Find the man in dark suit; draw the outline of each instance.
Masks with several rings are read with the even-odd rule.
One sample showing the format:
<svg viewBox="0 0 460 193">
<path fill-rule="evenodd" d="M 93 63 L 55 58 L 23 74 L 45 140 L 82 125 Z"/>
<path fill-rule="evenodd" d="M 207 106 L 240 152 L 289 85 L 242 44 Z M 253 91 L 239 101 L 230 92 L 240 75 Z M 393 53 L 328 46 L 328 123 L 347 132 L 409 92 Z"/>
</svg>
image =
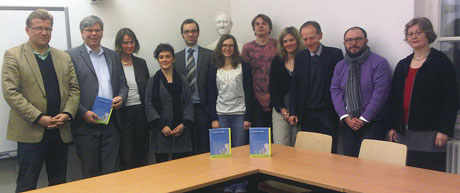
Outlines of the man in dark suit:
<svg viewBox="0 0 460 193">
<path fill-rule="evenodd" d="M 194 146 L 194 151 L 196 154 L 209 152 L 209 134 L 208 129 L 210 128 L 209 117 L 206 104 L 208 92 L 207 87 L 207 80 L 209 67 L 211 66 L 211 59 L 212 51 L 208 49 L 200 47 L 197 43 L 199 35 L 199 25 L 194 19 L 185 19 L 181 26 L 181 34 L 187 47 L 183 50 L 177 53 L 176 54 L 174 66 L 178 72 L 187 77 L 192 95 L 192 99 L 194 106 L 194 127 L 192 130 L 192 139 Z"/>
<path fill-rule="evenodd" d="M 290 97 L 289 104 L 290 116 L 289 120 L 290 124 L 295 125 L 299 123 L 301 130 L 321 133 L 329 135 L 333 137 L 333 141 L 332 152 L 336 153 L 337 139 L 338 117 L 334 109 L 331 97 L 330 90 L 331 81 L 335 66 L 343 57 L 342 51 L 338 48 L 328 47 L 321 44 L 322 34 L 320 25 L 314 21 L 307 21 L 300 27 L 300 33 L 303 41 L 307 49 L 297 53 L 295 57 L 293 77 L 291 81 Z"/>
<path fill-rule="evenodd" d="M 70 55 L 74 63 L 78 81 L 81 86 L 80 99 L 80 103 L 77 115 L 72 125 L 72 133 L 74 138 L 76 149 L 82 164 L 83 178 L 91 177 L 109 173 L 115 172 L 119 146 L 119 128 L 121 125 L 121 117 L 119 109 L 127 98 L 128 88 L 122 66 L 118 54 L 114 51 L 101 46 L 101 41 L 103 34 L 103 23 L 101 19 L 96 16 L 92 15 L 84 18 L 80 23 L 80 29 L 84 44 L 80 46 L 67 51 Z M 96 96 L 99 96 L 112 99 L 112 106 L 113 110 L 108 125 L 99 124 L 94 120 L 98 117 L 92 110 Z"/>
</svg>

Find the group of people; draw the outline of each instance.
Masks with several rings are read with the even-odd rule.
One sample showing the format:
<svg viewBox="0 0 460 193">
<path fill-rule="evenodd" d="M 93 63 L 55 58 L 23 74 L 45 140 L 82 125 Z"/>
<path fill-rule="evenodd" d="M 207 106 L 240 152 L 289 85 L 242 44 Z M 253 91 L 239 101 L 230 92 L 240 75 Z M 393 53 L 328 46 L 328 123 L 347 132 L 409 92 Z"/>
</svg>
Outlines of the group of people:
<svg viewBox="0 0 460 193">
<path fill-rule="evenodd" d="M 162 43 L 157 46 L 153 54 L 161 68 L 150 77 L 145 59 L 134 56 L 141 47 L 134 32 L 128 28 L 120 29 L 115 38 L 115 51 L 101 46 L 104 24 L 100 18 L 93 15 L 85 17 L 80 23 L 80 31 L 84 44 L 64 52 L 49 46 L 54 19 L 45 9 L 37 9 L 30 14 L 26 22 L 26 31 L 30 41 L 5 52 L 2 70 L 2 84 L 4 98 L 11 108 L 8 126 L 7 138 L 18 142 L 19 171 L 16 192 L 35 189 L 43 162 L 45 163 L 50 186 L 66 182 L 67 155 L 69 143 L 73 140 L 81 163 L 83 178 L 86 178 L 147 165 L 149 148 L 154 152 L 157 163 L 201 153 L 209 152 L 209 128 L 231 128 L 232 147 L 248 144 L 248 128 L 253 127 L 273 127 L 273 143 L 294 146 L 298 130 L 322 133 L 333 137 L 333 153 L 337 152 L 337 129 L 343 127 L 343 147 L 345 155 L 357 157 L 362 139 L 374 139 L 394 141 L 408 145 L 407 165 L 443 171 L 445 166 L 445 147 L 448 136 L 452 136 L 458 105 L 456 78 L 453 64 L 443 53 L 429 46 L 436 38 L 431 22 L 426 18 L 415 18 L 405 25 L 405 40 L 413 49 L 413 53 L 398 63 L 393 74 L 386 59 L 370 50 L 365 29 L 356 26 L 347 29 L 344 34 L 345 57 L 340 49 L 323 45 L 319 42 L 323 37 L 320 24 L 314 21 L 306 21 L 298 30 L 294 27 L 284 28 L 278 39 L 269 38 L 273 27 L 270 17 L 259 13 L 251 22 L 256 39 L 245 44 L 240 51 L 237 40 L 230 34 L 231 20 L 224 14 L 219 13 L 216 21 L 220 37 L 212 51 L 197 44 L 200 31 L 198 23 L 192 19 L 187 19 L 179 26 L 186 48 L 176 53 L 171 45 Z M 97 116 L 92 110 L 96 96 L 111 98 L 113 111 L 108 125 L 96 123 Z M 245 182 L 226 187 L 225 192 L 245 192 Z"/>
</svg>

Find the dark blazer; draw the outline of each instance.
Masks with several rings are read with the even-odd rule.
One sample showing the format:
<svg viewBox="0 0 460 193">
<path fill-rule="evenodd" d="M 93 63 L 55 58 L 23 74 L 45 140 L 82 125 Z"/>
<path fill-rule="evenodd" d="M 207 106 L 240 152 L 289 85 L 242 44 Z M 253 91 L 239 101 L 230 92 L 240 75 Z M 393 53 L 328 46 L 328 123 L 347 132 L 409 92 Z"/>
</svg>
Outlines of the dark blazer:
<svg viewBox="0 0 460 193">
<path fill-rule="evenodd" d="M 309 80 L 308 73 L 309 75 L 309 67 L 311 58 L 309 50 L 305 49 L 297 53 L 295 57 L 295 62 L 294 66 L 293 77 L 291 80 L 291 87 L 289 91 L 289 112 L 291 116 L 297 116 L 301 117 L 303 112 L 304 105 L 306 101 L 307 93 L 309 92 L 308 88 Z M 341 50 L 337 48 L 332 47 L 328 47 L 323 45 L 321 54 L 318 59 L 320 65 L 327 65 L 327 76 L 323 77 L 323 81 L 326 81 L 326 85 L 330 85 L 334 70 L 335 66 L 339 61 L 343 59 L 343 54 Z M 326 96 L 328 105 L 333 109 L 334 111 L 329 89 L 328 87 Z"/>
<path fill-rule="evenodd" d="M 197 76 L 197 83 L 198 91 L 201 101 L 201 103 L 206 104 L 208 100 L 207 97 L 208 97 L 207 84 L 208 77 L 209 71 L 211 64 L 211 57 L 213 52 L 211 50 L 198 46 L 198 58 L 196 64 L 197 64 L 196 68 Z M 187 76 L 185 56 L 185 49 L 175 54 L 175 59 L 174 68 L 181 74 L 186 77 Z"/>
<path fill-rule="evenodd" d="M 133 65 L 134 69 L 136 84 L 137 82 L 138 91 L 140 98 L 142 106 L 143 105 L 145 104 L 145 88 L 148 80 L 150 76 L 146 63 L 147 62 L 143 59 L 135 56 L 132 56 Z"/>
<path fill-rule="evenodd" d="M 253 107 L 254 103 L 253 95 L 253 91 L 252 87 L 253 83 L 251 70 L 249 64 L 245 62 L 242 63 L 243 83 L 245 98 L 245 103 L 246 109 L 245 114 L 244 121 L 252 122 Z M 216 83 L 216 76 L 217 70 L 216 66 L 212 66 L 210 71 L 208 83 L 208 100 L 209 112 L 212 120 L 218 120 L 217 116 L 216 107 L 216 102 L 218 94 Z"/>
<path fill-rule="evenodd" d="M 72 134 L 90 134 L 94 129 L 85 127 L 84 121 L 82 117 L 87 111 L 92 110 L 94 101 L 98 93 L 99 88 L 96 74 L 88 53 L 84 44 L 78 47 L 72 48 L 66 51 L 71 57 L 75 67 L 75 69 L 80 87 L 80 103 L 77 115 L 75 119 L 72 123 Z M 128 92 L 128 88 L 122 65 L 118 54 L 114 51 L 104 47 L 102 47 L 109 71 L 110 72 L 113 96 L 121 96 L 125 104 Z M 120 127 L 122 125 L 121 120 L 121 115 L 119 109 L 114 109 L 115 117 L 118 124 Z"/>
<path fill-rule="evenodd" d="M 432 48 L 430 53 L 424 63 L 417 72 L 413 85 L 409 110 L 408 125 L 408 129 L 413 130 L 435 130 L 453 137 L 453 135 L 458 106 L 456 81 L 456 77 L 453 65 L 446 55 L 436 49 Z M 404 132 L 405 128 L 403 121 L 403 102 L 405 82 L 413 55 L 413 53 L 399 62 L 395 68 L 390 96 L 390 126 L 399 132 Z"/>
</svg>

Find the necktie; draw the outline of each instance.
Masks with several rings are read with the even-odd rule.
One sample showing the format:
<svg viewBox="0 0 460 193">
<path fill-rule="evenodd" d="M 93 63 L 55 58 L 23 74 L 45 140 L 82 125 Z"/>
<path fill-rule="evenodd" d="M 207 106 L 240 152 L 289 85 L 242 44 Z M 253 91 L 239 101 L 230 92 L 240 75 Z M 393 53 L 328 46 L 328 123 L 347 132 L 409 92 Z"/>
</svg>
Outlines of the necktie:
<svg viewBox="0 0 460 193">
<path fill-rule="evenodd" d="M 194 50 L 192 49 L 188 49 L 187 66 L 186 65 L 187 71 L 187 78 L 191 91 L 191 93 L 194 93 L 195 89 L 196 81 L 196 76 L 195 74 L 196 70 L 195 59 L 193 54 Z"/>
<path fill-rule="evenodd" d="M 310 65 L 310 71 L 309 76 L 310 74 L 310 80 L 313 81 L 315 74 L 318 73 L 316 70 L 318 63 L 318 57 L 315 53 L 315 55 L 311 56 Z"/>
</svg>

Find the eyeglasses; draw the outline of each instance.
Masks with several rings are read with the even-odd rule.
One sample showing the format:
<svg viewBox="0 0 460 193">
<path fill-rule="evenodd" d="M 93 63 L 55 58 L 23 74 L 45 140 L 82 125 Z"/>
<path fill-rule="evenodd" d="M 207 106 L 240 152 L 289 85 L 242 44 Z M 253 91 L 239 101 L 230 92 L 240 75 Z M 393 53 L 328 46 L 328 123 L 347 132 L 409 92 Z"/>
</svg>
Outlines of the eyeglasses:
<svg viewBox="0 0 460 193">
<path fill-rule="evenodd" d="M 83 31 L 90 33 L 95 33 L 93 32 L 98 33 L 99 33 L 103 31 L 100 29 L 86 29 Z"/>
<path fill-rule="evenodd" d="M 182 32 L 185 34 L 190 34 L 190 33 L 194 34 L 198 33 L 198 30 L 186 30 Z"/>
<path fill-rule="evenodd" d="M 346 42 L 344 43 L 350 44 L 354 41 L 356 42 L 360 42 L 365 39 L 362 37 L 355 37 L 357 38 L 352 39 L 354 38 L 350 38 L 343 40 Z"/>
<path fill-rule="evenodd" d="M 50 28 L 47 27 L 47 28 L 40 27 L 30 27 L 30 29 L 32 29 L 36 31 L 43 32 L 43 31 L 50 32 L 54 29 Z"/>
<path fill-rule="evenodd" d="M 225 48 L 225 47 L 229 48 L 233 48 L 234 46 L 234 44 L 223 44 L 222 47 Z"/>
<path fill-rule="evenodd" d="M 408 33 L 407 32 L 406 37 L 408 37 L 408 38 L 417 36 L 418 37 L 425 32 L 417 31 L 414 33 Z"/>
</svg>

